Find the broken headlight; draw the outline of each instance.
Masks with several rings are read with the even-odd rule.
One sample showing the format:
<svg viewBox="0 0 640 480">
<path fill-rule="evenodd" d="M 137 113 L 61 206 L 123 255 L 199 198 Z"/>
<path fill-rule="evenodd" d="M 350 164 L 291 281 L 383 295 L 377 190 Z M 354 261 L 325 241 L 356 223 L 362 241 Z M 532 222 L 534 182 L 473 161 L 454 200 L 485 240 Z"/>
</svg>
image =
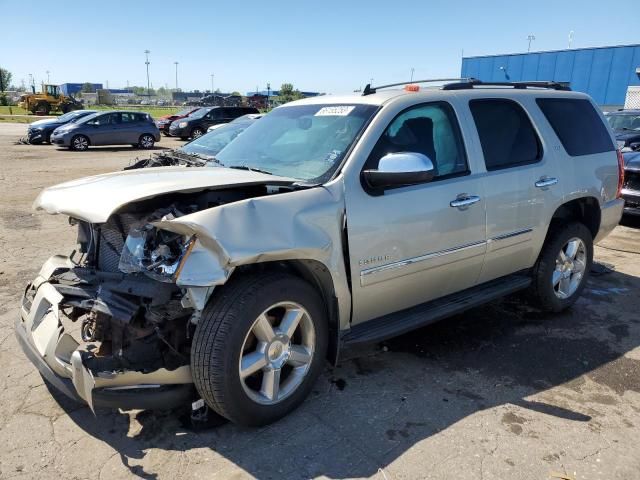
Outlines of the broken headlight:
<svg viewBox="0 0 640 480">
<path fill-rule="evenodd" d="M 156 280 L 164 282 L 171 282 L 175 281 L 195 242 L 195 237 L 189 237 L 156 228 L 149 224 L 139 228 L 132 228 L 129 232 L 122 251 L 118 267 L 123 273 L 136 273 L 140 272 Z"/>
</svg>

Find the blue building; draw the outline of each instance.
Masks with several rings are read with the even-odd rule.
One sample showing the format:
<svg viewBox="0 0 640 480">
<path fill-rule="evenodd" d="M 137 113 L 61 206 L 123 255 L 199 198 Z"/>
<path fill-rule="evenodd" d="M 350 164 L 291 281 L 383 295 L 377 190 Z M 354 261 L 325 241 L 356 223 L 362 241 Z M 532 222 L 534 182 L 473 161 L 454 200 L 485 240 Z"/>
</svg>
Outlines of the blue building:
<svg viewBox="0 0 640 480">
<path fill-rule="evenodd" d="M 520 81 L 549 80 L 561 82 L 568 82 L 573 90 L 587 93 L 602 107 L 618 107 L 624 104 L 627 87 L 640 84 L 636 69 L 640 67 L 640 44 L 618 46 L 587 48 L 529 53 L 466 57 L 462 59 L 461 77 L 472 77 L 485 81 Z"/>
<path fill-rule="evenodd" d="M 65 95 L 74 95 L 81 91 L 84 83 L 65 83 L 60 85 L 61 92 Z M 94 83 L 90 85 L 92 85 L 94 93 L 99 89 L 103 89 L 103 85 L 100 83 Z"/>
</svg>

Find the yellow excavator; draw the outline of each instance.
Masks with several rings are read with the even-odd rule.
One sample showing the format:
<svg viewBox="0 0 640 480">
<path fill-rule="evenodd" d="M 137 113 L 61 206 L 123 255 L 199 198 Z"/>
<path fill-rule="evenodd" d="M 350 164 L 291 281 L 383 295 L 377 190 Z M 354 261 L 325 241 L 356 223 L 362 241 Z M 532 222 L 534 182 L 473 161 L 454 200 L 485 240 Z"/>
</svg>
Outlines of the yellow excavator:
<svg viewBox="0 0 640 480">
<path fill-rule="evenodd" d="M 73 110 L 83 109 L 83 105 L 71 96 L 67 96 L 61 93 L 59 85 L 43 84 L 41 93 L 35 93 L 35 87 L 32 88 L 33 93 L 23 94 L 20 98 L 19 106 L 24 109 L 30 111 L 34 114 L 39 113 L 46 115 L 53 111 L 60 110 L 63 114 Z"/>
</svg>

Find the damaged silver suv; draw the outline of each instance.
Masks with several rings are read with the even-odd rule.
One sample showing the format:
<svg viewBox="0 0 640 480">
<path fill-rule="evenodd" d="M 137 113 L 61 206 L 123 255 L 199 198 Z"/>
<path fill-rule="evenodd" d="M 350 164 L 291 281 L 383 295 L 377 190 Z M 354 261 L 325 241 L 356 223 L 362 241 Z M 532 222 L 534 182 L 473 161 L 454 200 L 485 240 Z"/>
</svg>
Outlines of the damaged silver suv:
<svg viewBox="0 0 640 480">
<path fill-rule="evenodd" d="M 334 363 L 344 345 L 380 341 L 524 288 L 540 309 L 558 312 L 573 304 L 583 289 L 592 263 L 593 245 L 616 226 L 622 214 L 622 166 L 611 134 L 590 98 L 554 83 L 487 84 L 471 79 L 423 89 L 414 84 L 398 89 L 367 87 L 362 95 L 316 97 L 281 106 L 247 129 L 203 168 L 160 167 L 99 175 L 47 188 L 37 197 L 35 208 L 67 216 L 77 231 L 77 248 L 68 256 L 51 256 L 25 292 L 15 332 L 25 353 L 49 383 L 71 397 L 94 407 L 169 408 L 202 399 L 214 412 L 243 425 L 263 425 L 281 417 L 304 401 L 327 360 Z"/>
</svg>

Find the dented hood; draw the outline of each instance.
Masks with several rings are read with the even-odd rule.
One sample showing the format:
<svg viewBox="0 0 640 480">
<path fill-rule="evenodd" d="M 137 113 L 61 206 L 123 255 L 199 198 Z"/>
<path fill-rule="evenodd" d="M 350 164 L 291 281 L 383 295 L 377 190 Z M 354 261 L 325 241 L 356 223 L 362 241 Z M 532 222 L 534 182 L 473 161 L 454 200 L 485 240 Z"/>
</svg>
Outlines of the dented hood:
<svg viewBox="0 0 640 480">
<path fill-rule="evenodd" d="M 34 202 L 34 208 L 53 214 L 63 214 L 93 223 L 105 223 L 110 215 L 121 207 L 132 202 L 146 199 L 173 192 L 188 192 L 263 184 L 276 185 L 288 185 L 296 181 L 295 179 L 264 174 L 257 172 L 219 167 L 191 168 L 181 167 L 156 167 L 110 173 L 88 177 L 56 185 L 43 190 Z"/>
</svg>

